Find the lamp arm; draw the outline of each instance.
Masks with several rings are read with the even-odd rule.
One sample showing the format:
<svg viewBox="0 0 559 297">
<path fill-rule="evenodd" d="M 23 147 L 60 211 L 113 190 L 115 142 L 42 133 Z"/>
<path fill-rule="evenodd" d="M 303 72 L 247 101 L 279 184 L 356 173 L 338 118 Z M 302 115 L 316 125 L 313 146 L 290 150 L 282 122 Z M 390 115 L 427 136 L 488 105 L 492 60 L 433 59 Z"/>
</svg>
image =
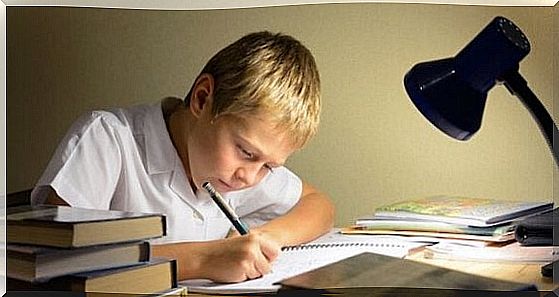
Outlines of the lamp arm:
<svg viewBox="0 0 559 297">
<path fill-rule="evenodd" d="M 559 146 L 554 146 L 554 139 L 559 140 L 559 133 L 557 127 L 552 118 L 543 105 L 528 86 L 526 81 L 520 74 L 517 69 L 504 73 L 500 78 L 500 79 L 511 93 L 519 98 L 527 109 L 529 110 L 532 116 L 538 124 L 540 129 L 544 135 L 555 160 L 556 165 L 559 166 Z"/>
</svg>

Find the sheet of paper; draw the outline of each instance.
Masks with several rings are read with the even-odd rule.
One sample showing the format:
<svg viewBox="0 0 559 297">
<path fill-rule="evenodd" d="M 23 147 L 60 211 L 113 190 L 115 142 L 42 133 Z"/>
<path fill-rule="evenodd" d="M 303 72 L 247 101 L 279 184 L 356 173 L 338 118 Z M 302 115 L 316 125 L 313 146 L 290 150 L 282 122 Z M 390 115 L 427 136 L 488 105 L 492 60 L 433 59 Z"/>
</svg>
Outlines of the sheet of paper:
<svg viewBox="0 0 559 297">
<path fill-rule="evenodd" d="M 180 282 L 180 286 L 187 286 L 189 292 L 221 294 L 235 294 L 252 293 L 273 292 L 278 290 L 280 286 L 275 284 L 285 279 L 344 259 L 365 252 L 371 252 L 401 258 L 405 257 L 410 249 L 424 245 L 424 243 L 413 243 L 393 238 L 369 236 L 360 238 L 338 234 L 334 231 L 310 243 L 298 248 L 282 251 L 273 265 L 272 272 L 260 278 L 239 283 L 227 284 L 214 283 L 208 280 L 191 280 Z"/>
</svg>

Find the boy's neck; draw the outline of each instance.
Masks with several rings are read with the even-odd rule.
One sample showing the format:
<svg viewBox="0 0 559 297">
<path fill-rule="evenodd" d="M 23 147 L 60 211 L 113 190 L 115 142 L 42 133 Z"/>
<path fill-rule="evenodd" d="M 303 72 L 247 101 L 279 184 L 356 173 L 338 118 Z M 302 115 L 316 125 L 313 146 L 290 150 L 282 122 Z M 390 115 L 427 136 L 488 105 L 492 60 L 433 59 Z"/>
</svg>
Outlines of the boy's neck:
<svg viewBox="0 0 559 297">
<path fill-rule="evenodd" d="M 178 98 L 168 97 L 163 100 L 162 105 L 162 109 L 163 115 L 170 138 L 179 156 L 191 187 L 194 193 L 196 194 L 197 187 L 195 186 L 191 177 L 188 154 L 187 143 L 188 135 L 189 119 L 184 106 L 184 101 Z"/>
<path fill-rule="evenodd" d="M 161 106 L 164 119 L 168 130 L 169 130 L 169 119 L 171 115 L 172 114 L 177 110 L 180 105 L 184 104 L 184 103 L 181 99 L 174 97 L 167 97 L 162 100 Z"/>
</svg>

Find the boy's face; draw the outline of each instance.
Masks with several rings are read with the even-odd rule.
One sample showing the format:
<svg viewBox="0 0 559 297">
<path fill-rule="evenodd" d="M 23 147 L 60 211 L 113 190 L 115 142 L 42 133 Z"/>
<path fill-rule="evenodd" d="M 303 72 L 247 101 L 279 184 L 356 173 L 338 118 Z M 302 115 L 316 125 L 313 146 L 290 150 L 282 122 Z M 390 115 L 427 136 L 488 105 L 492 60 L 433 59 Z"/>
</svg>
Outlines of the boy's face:
<svg viewBox="0 0 559 297">
<path fill-rule="evenodd" d="M 206 111 L 196 122 L 188 137 L 188 143 L 189 175 L 198 189 L 204 181 L 209 181 L 219 192 L 226 192 L 238 190 L 253 186 L 262 180 L 268 173 L 273 172 L 274 168 L 283 165 L 287 159 L 295 150 L 290 143 L 288 134 L 278 129 L 264 116 L 246 116 L 242 118 L 235 116 L 220 116 L 212 122 L 210 113 Z"/>
</svg>

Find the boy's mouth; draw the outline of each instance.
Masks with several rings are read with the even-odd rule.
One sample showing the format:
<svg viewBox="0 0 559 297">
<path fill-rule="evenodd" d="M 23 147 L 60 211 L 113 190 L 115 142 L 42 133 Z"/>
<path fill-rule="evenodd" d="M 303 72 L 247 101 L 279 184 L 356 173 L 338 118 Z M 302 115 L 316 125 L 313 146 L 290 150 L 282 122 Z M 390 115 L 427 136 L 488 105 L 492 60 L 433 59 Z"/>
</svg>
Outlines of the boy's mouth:
<svg viewBox="0 0 559 297">
<path fill-rule="evenodd" d="M 223 192 L 235 191 L 234 190 L 236 189 L 234 188 L 224 181 L 220 179 L 218 179 L 218 183 L 217 187 L 222 189 L 219 189 Z"/>
</svg>

